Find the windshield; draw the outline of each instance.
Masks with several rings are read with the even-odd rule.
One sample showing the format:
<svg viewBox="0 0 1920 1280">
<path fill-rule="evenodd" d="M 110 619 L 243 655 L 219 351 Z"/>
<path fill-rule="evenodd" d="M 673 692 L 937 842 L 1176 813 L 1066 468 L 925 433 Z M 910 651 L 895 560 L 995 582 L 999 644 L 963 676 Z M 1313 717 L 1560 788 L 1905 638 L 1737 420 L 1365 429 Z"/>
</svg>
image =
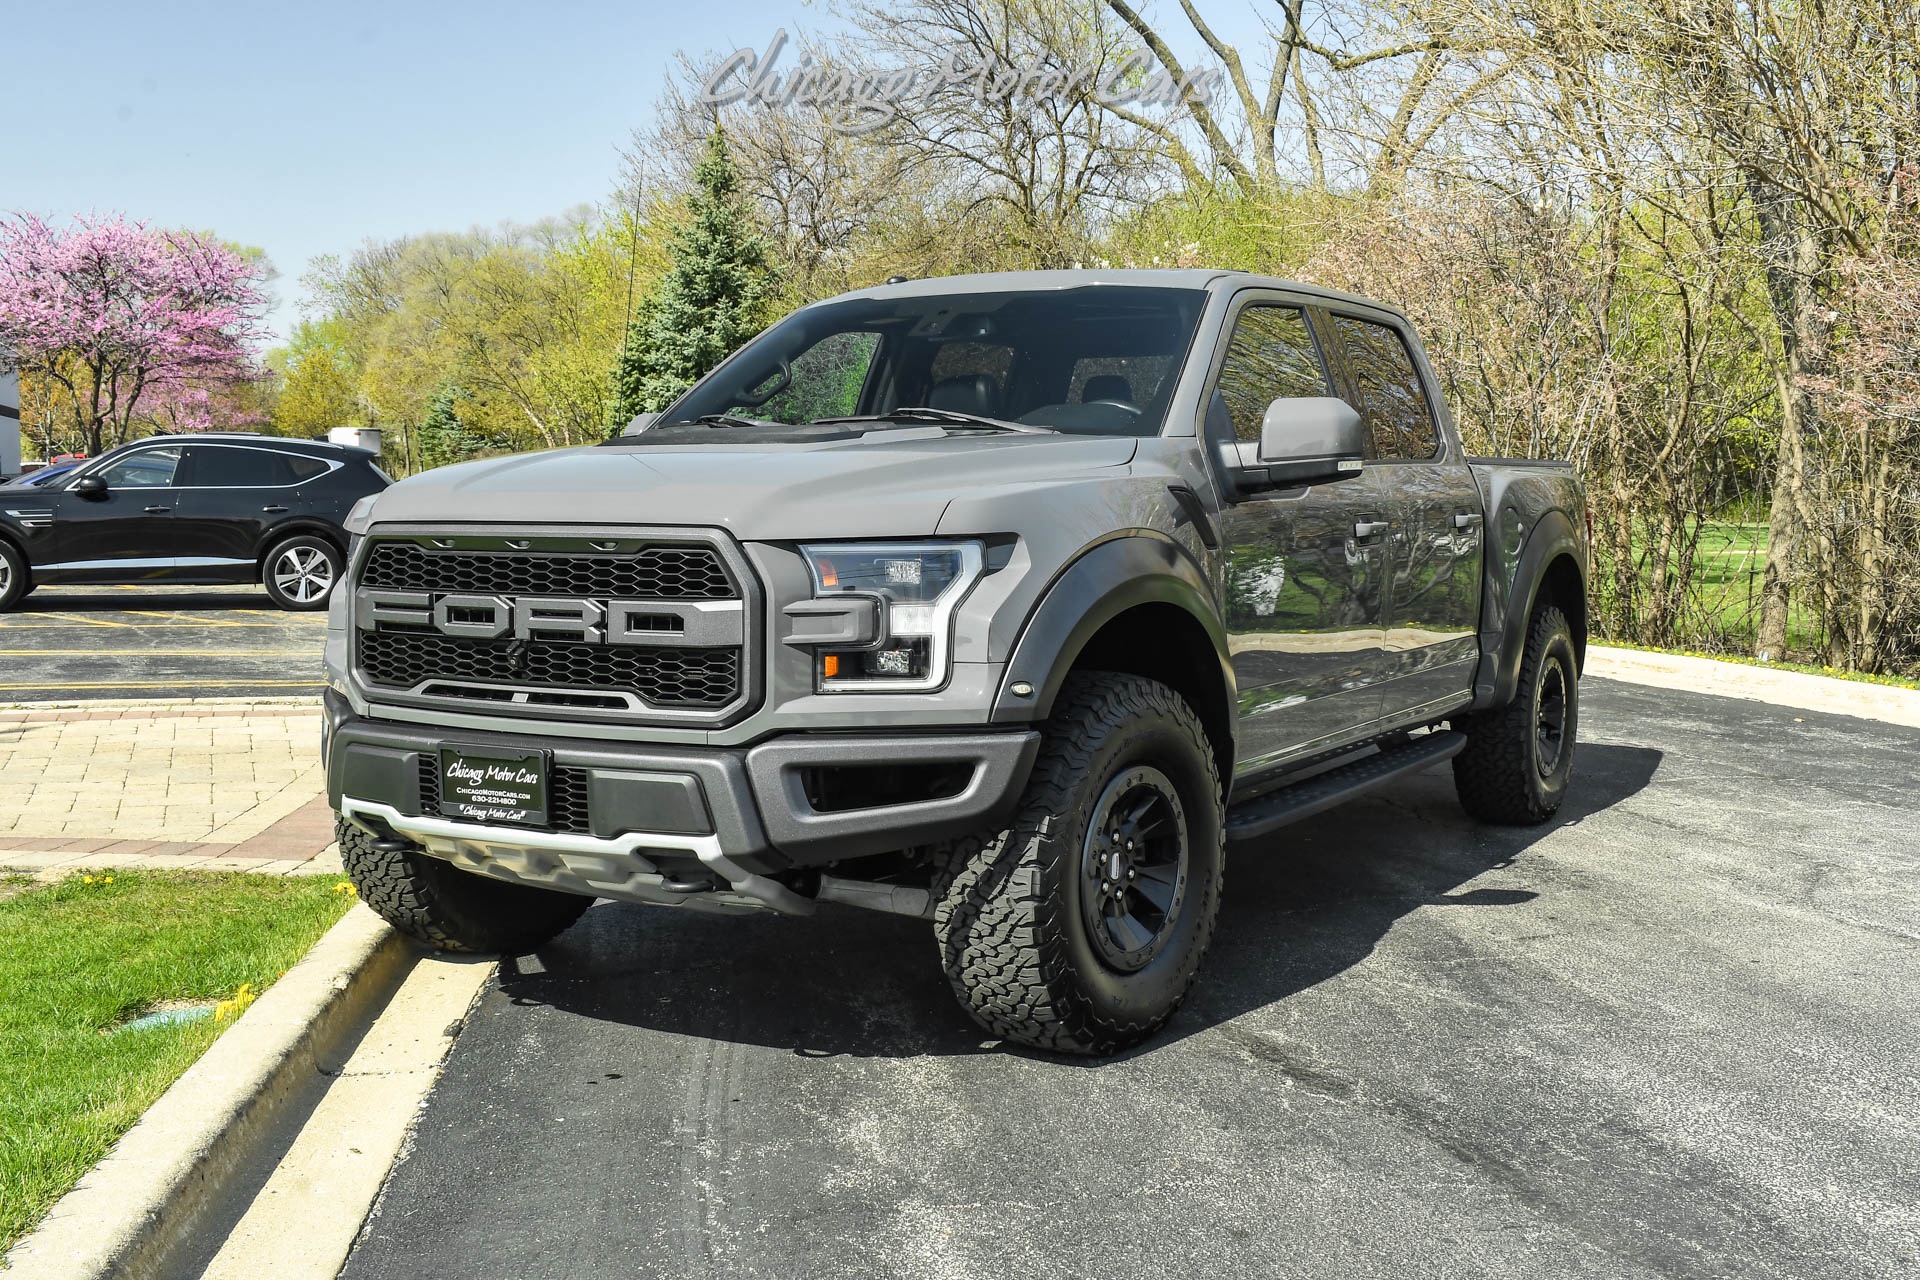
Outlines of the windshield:
<svg viewBox="0 0 1920 1280">
<path fill-rule="evenodd" d="M 1078 434 L 1149 436 L 1159 433 L 1176 376 L 1206 298 L 1199 290 L 1099 285 L 1063 290 L 970 293 L 854 300 L 804 309 L 765 332 L 711 378 L 670 407 L 660 424 L 708 421 L 724 429 L 768 422 L 792 425 L 855 418 L 877 418 L 917 409 L 941 412 L 903 415 L 915 425 L 943 420 L 962 429 L 970 419 L 1016 424 Z"/>
</svg>

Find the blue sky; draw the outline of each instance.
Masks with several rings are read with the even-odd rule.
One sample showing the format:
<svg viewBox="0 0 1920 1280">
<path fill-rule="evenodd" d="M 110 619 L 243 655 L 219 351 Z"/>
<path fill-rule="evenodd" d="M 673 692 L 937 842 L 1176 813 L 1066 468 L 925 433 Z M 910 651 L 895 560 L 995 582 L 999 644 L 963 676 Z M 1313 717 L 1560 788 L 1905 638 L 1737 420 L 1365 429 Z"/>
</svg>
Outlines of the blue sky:
<svg viewBox="0 0 1920 1280">
<path fill-rule="evenodd" d="M 122 212 L 154 223 L 210 229 L 229 240 L 263 247 L 281 273 L 272 325 L 283 336 L 297 318 L 301 276 L 313 256 L 348 252 L 365 239 L 534 219 L 606 197 L 621 172 L 619 150 L 650 113 L 675 54 L 763 47 L 776 29 L 823 30 L 832 24 L 822 8 L 789 0 L 566 4 L 473 2 L 455 6 L 347 0 L 321 5 L 117 1 L 90 5 L 16 4 L 0 23 L 0 101 L 10 105 L 8 126 L 0 129 L 0 211 L 24 210 L 61 218 L 83 211 Z M 1250 22 L 1245 0 L 1223 6 L 1231 26 Z"/>
</svg>

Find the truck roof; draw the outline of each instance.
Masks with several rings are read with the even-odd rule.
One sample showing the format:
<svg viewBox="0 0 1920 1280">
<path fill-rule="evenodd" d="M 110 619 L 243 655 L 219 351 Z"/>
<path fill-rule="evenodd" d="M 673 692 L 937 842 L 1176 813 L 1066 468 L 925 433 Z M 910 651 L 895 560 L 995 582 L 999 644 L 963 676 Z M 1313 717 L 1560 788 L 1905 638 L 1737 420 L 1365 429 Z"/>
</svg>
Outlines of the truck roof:
<svg viewBox="0 0 1920 1280">
<path fill-rule="evenodd" d="M 822 301 L 827 303 L 857 298 L 896 298 L 950 294 L 1066 289 L 1103 285 L 1208 290 L 1223 288 L 1264 287 L 1306 294 L 1330 300 L 1362 305 L 1402 316 L 1400 308 L 1361 296 L 1298 281 L 1237 270 L 1198 268 L 1150 269 L 1099 269 L 1011 271 L 926 277 L 854 290 Z"/>
</svg>

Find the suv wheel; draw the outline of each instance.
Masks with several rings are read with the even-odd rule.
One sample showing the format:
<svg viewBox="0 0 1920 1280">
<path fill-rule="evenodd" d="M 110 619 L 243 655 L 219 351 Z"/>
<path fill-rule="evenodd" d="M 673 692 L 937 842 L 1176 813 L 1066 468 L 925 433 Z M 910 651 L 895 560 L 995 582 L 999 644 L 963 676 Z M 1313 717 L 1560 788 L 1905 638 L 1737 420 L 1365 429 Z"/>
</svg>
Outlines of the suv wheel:
<svg viewBox="0 0 1920 1280">
<path fill-rule="evenodd" d="M 336 819 L 336 832 L 342 863 L 361 900 L 396 929 L 437 949 L 454 952 L 523 953 L 547 942 L 573 925 L 591 904 L 591 898 L 486 878 L 460 869 L 414 848 L 376 849 L 373 835 L 344 819 Z"/>
<path fill-rule="evenodd" d="M 1547 605 L 1531 619 L 1516 695 L 1506 707 L 1472 716 L 1458 726 L 1466 731 L 1469 745 L 1452 760 L 1456 790 L 1464 810 L 1481 821 L 1512 825 L 1536 825 L 1550 819 L 1562 805 L 1571 777 L 1578 723 L 1578 667 L 1570 626 L 1561 609 Z"/>
<path fill-rule="evenodd" d="M 0 538 L 0 611 L 12 608 L 32 590 L 32 584 L 25 558 L 10 542 Z"/>
<path fill-rule="evenodd" d="M 963 1005 L 979 1024 L 1007 1039 L 1040 1049 L 1085 1054 L 1113 1053 L 1151 1036 L 1171 1016 L 1190 987 L 1214 928 L 1223 871 L 1222 790 L 1213 751 L 1197 716 L 1178 694 L 1157 682 L 1127 674 L 1089 673 L 1070 676 L 1057 700 L 1031 777 L 1010 827 L 943 848 L 935 880 L 935 928 L 949 979 Z"/>
<path fill-rule="evenodd" d="M 275 545 L 263 560 L 262 582 L 271 598 L 280 608 L 297 611 L 324 609 L 341 574 L 342 557 L 332 544 L 315 535 L 297 535 Z"/>
</svg>

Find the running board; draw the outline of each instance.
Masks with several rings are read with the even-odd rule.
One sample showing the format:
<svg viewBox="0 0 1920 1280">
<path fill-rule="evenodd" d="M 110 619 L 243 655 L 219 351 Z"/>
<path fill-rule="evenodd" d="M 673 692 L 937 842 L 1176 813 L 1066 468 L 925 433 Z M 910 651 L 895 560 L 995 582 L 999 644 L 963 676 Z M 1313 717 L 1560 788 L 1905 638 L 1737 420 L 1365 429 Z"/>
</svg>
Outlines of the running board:
<svg viewBox="0 0 1920 1280">
<path fill-rule="evenodd" d="M 1230 808 L 1227 817 L 1227 840 L 1232 843 L 1258 838 L 1291 823 L 1322 812 L 1392 780 L 1418 772 L 1458 754 L 1468 744 L 1465 735 L 1456 731 L 1436 731 Z"/>
</svg>

